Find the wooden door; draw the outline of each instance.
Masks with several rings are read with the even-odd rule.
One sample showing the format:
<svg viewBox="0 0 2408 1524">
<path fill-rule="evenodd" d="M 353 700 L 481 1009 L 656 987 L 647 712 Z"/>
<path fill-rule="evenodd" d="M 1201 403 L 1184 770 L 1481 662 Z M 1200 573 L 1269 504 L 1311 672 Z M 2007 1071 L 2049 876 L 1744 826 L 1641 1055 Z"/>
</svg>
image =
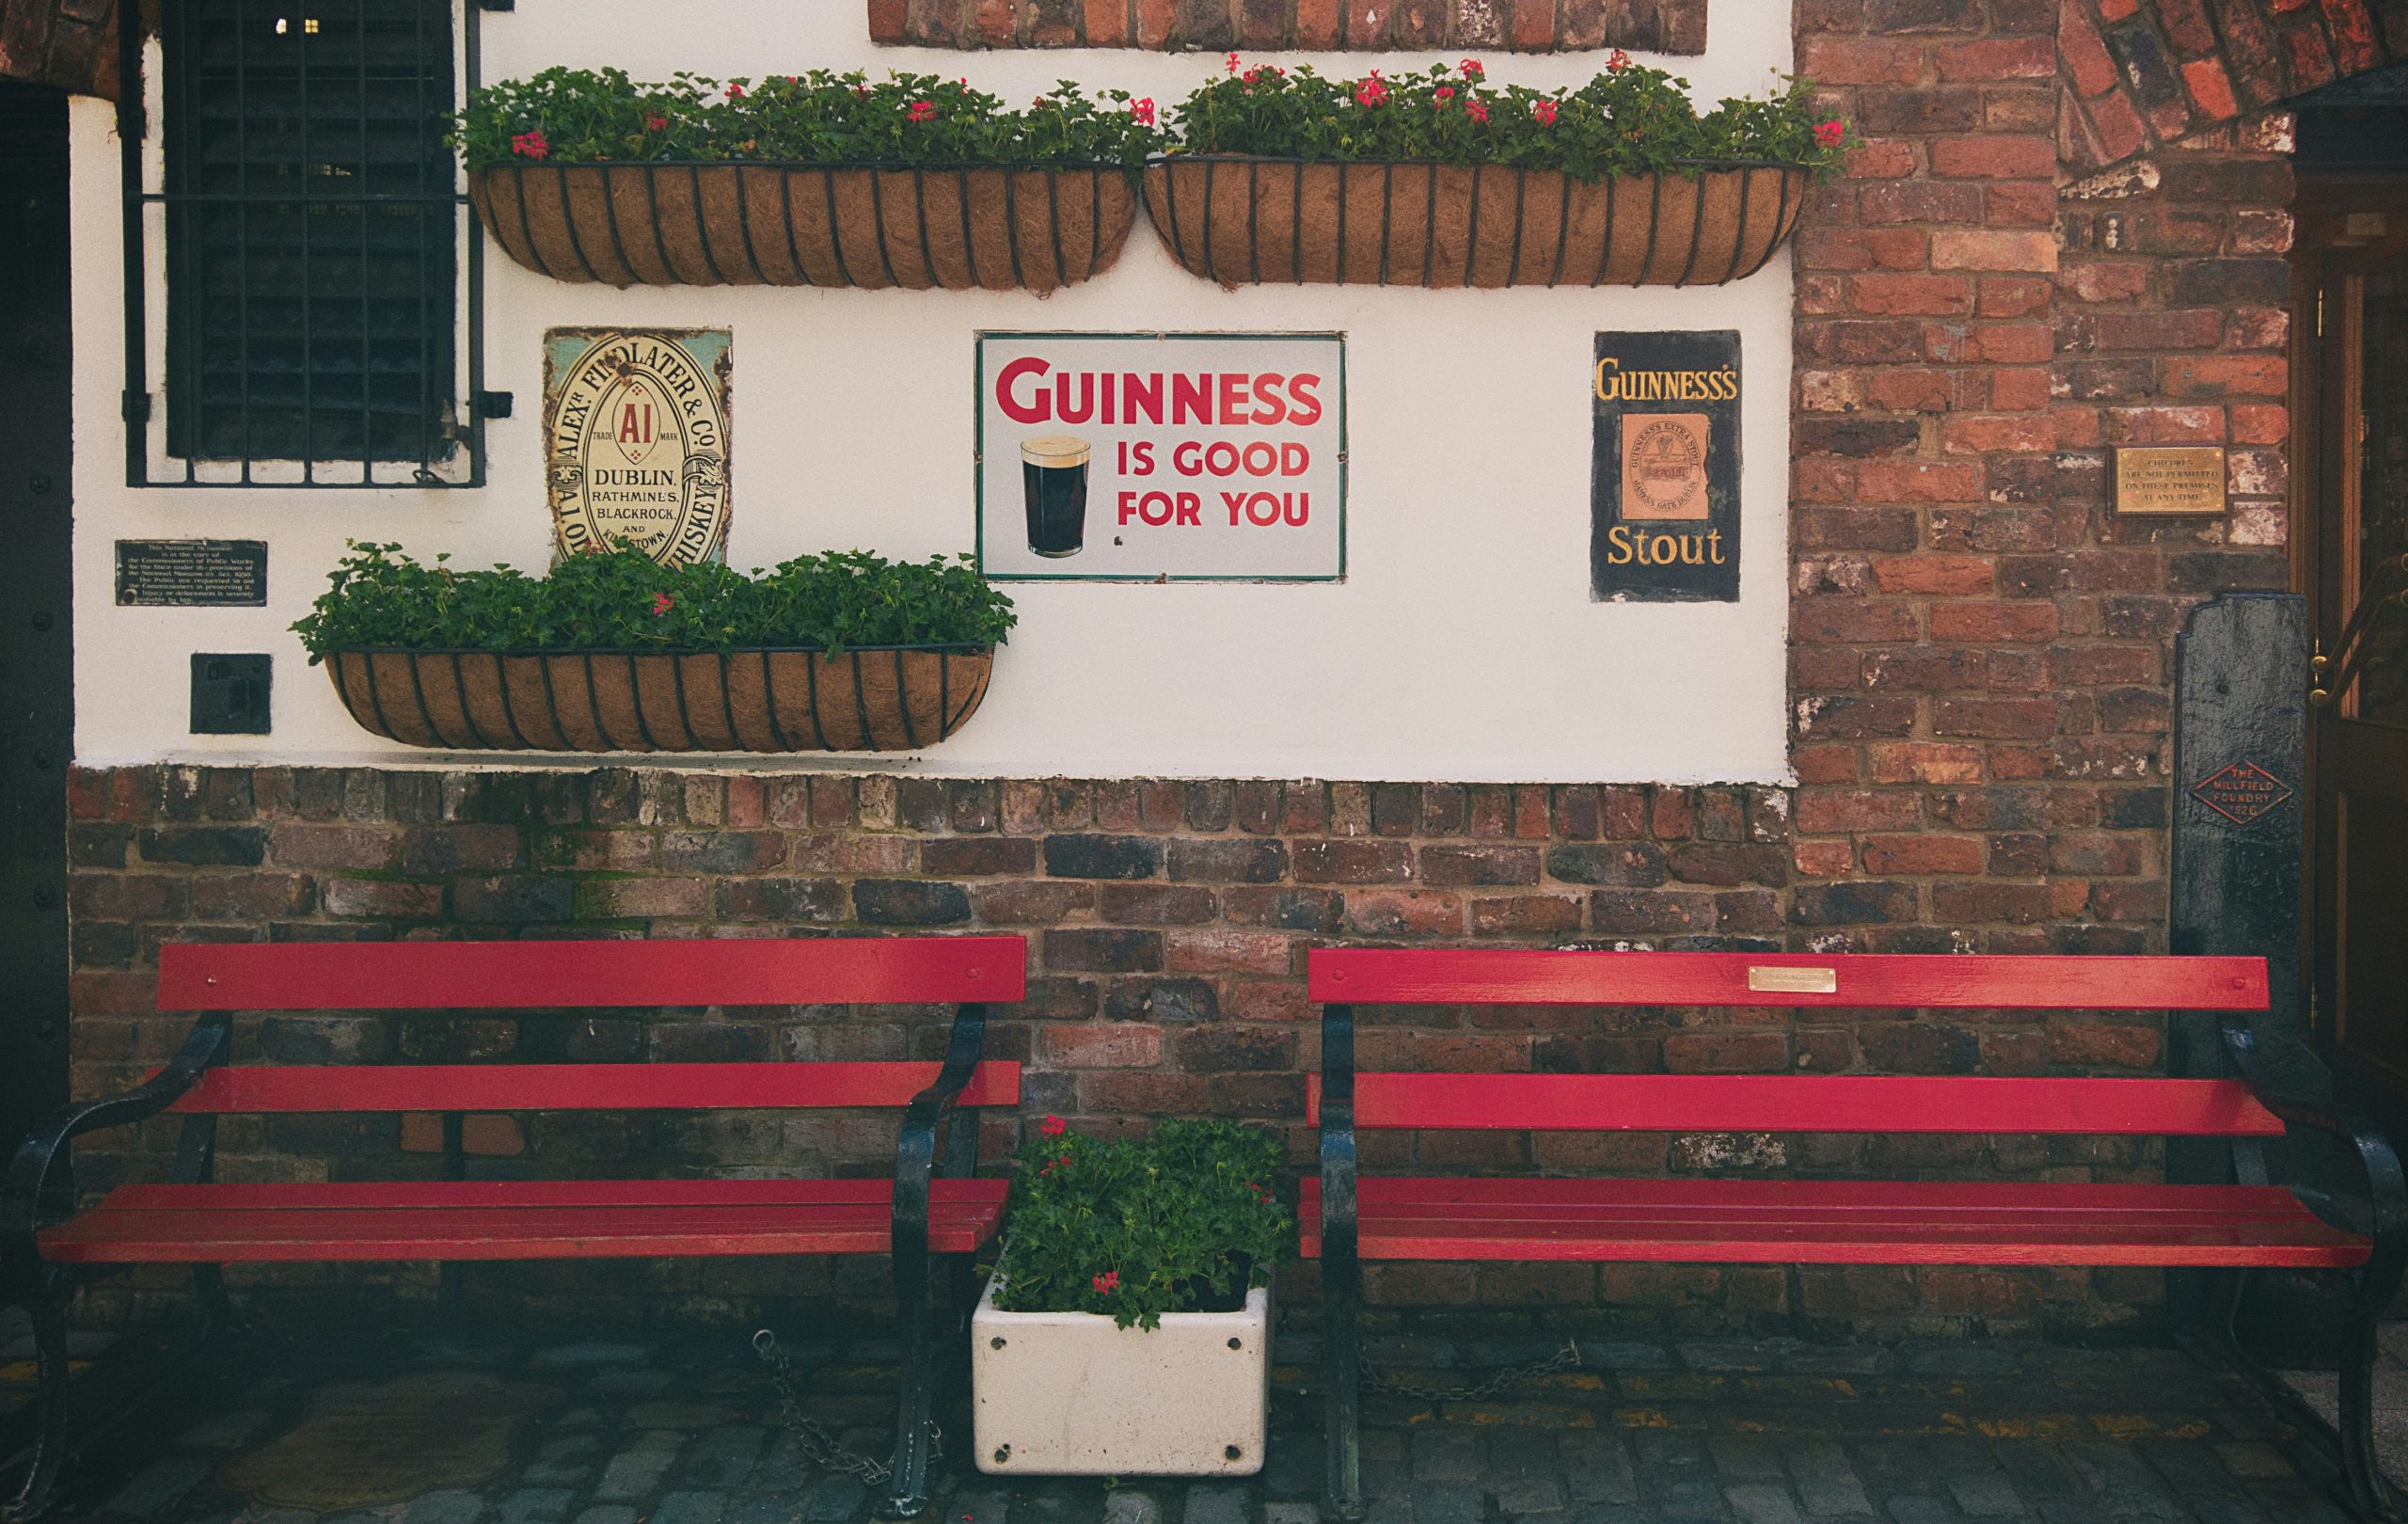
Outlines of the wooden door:
<svg viewBox="0 0 2408 1524">
<path fill-rule="evenodd" d="M 2396 1095 L 2408 1091 L 2408 215 L 2394 183 L 2338 187 L 2303 195 L 2300 321 L 2304 324 L 2293 456 L 2300 470 L 2300 570 L 2310 595 L 2319 656 L 2311 688 L 2311 929 L 2316 1024 L 2333 1047 Z"/>
</svg>

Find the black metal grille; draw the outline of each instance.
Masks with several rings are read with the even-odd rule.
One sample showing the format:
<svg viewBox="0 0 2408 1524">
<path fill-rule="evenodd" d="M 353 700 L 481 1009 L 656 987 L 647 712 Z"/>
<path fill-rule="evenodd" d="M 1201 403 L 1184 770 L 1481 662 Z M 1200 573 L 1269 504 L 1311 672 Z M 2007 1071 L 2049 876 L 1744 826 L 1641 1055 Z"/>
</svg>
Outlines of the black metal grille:
<svg viewBox="0 0 2408 1524">
<path fill-rule="evenodd" d="M 140 239 L 146 205 L 159 206 L 166 269 L 166 445 L 187 484 L 473 484 L 482 475 L 462 387 L 455 374 L 455 297 L 461 199 L 445 122 L 454 100 L 452 0 L 167 0 L 163 11 L 165 186 L 155 194 L 130 184 L 132 237 Z M 466 444 L 468 481 L 452 468 Z M 299 463 L 258 473 L 254 465 Z"/>
</svg>

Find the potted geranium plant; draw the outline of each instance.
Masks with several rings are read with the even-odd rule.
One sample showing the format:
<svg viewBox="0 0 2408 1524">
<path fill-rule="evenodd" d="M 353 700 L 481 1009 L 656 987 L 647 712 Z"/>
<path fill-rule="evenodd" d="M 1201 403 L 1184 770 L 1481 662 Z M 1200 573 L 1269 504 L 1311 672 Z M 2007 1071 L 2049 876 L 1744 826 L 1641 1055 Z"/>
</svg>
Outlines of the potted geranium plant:
<svg viewBox="0 0 2408 1524">
<path fill-rule="evenodd" d="M 1821 119 L 1803 82 L 1792 80 L 1766 99 L 1733 99 L 1701 115 L 1681 80 L 1614 53 L 1603 73 L 1573 90 L 1493 86 L 1477 58 L 1393 78 L 1325 79 L 1308 67 L 1247 66 L 1232 53 L 1225 75 L 1196 89 L 1175 112 L 1176 147 L 1148 167 L 1145 197 L 1157 231 L 1184 268 L 1225 284 L 1277 281 L 1475 286 L 1725 283 L 1759 269 L 1795 230 L 1812 177 L 1835 166 L 1851 140 L 1845 122 Z"/>
<path fill-rule="evenodd" d="M 827 71 L 723 82 L 682 72 L 665 84 L 637 83 L 620 71 L 553 70 L 473 91 L 456 127 L 475 210 L 515 262 L 560 280 L 612 284 L 754 284 L 1050 291 L 1085 280 L 1117 260 L 1134 218 L 1133 175 L 1163 141 L 1152 102 L 1117 91 L 1091 98 L 1067 80 L 1018 111 L 964 81 L 897 72 L 881 81 Z"/>
<path fill-rule="evenodd" d="M 629 544 L 566 558 L 547 576 L 534 578 L 505 565 L 468 572 L 414 561 L 394 545 L 353 544 L 309 615 L 293 625 L 313 663 L 324 662 L 349 714 L 369 731 L 410 745 L 449 749 L 616 752 L 906 750 L 950 737 L 980 705 L 990 682 L 993 651 L 1016 621 L 1010 600 L 961 559 L 897 563 L 859 551 L 803 556 L 750 576 L 717 564 L 661 565 Z"/>
<path fill-rule="evenodd" d="M 1271 1279 L 1292 1240 L 1293 1219 L 1273 1187 L 1283 1147 L 1270 1133 L 1226 1119 L 1168 1119 L 1148 1137 L 1088 1137 L 1049 1116 L 1021 1151 L 1007 1208 L 1008 1242 L 973 1320 L 974 1439 L 978 1468 L 993 1474 L 1248 1475 L 1261 1468 L 1266 1429 Z"/>
</svg>

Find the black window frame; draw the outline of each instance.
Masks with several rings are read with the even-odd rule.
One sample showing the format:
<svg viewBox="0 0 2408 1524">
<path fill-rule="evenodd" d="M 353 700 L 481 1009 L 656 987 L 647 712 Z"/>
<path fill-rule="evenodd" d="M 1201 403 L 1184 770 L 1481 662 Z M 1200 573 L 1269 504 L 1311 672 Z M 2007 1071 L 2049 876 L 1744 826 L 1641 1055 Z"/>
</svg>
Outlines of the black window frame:
<svg viewBox="0 0 2408 1524">
<path fill-rule="evenodd" d="M 449 489 L 483 487 L 486 480 L 485 419 L 505 411 L 483 387 L 483 231 L 470 207 L 456 160 L 444 153 L 448 175 L 420 177 L 419 193 L 363 195 L 310 186 L 295 194 L 289 181 L 267 192 L 191 191 L 169 181 L 150 189 L 146 137 L 145 40 L 138 28 L 121 27 L 119 128 L 121 153 L 126 384 L 122 398 L 128 485 L 142 487 Z M 315 441 L 317 413 L 305 410 L 301 449 L 252 449 L 249 419 L 244 418 L 241 448 L 230 452 L 189 438 L 191 410 L 182 398 L 154 396 L 151 387 L 153 306 L 170 302 L 174 279 L 154 281 L 153 237 L 175 263 L 175 238 L 190 227 L 188 208 L 220 209 L 234 203 L 303 210 L 342 207 L 360 227 L 361 305 L 357 451 L 326 452 Z M 448 330 L 443 343 L 420 351 L 440 354 L 443 366 L 422 365 L 414 449 L 378 448 L 365 285 L 370 200 L 390 208 L 441 206 L 450 245 L 437 316 L 430 284 L 420 286 L 420 303 Z M 482 9 L 508 7 L 505 0 L 453 0 L 443 60 L 459 99 L 479 84 L 479 19 Z M 175 101 L 166 72 L 179 65 L 172 49 L 190 20 L 186 0 L 160 0 L 159 100 Z M 182 384 L 179 349 L 191 346 L 170 310 L 161 325 L 166 335 L 165 388 L 172 394 Z M 301 16 L 306 0 L 246 0 L 264 16 Z M 366 64 L 362 54 L 362 143 L 367 133 Z M 307 172 L 306 133 L 294 167 Z M 375 0 L 351 0 L 363 19 Z M 174 126 L 162 111 L 162 135 L 173 139 Z M 317 365 L 304 362 L 302 373 L 314 378 Z M 171 165 L 174 149 L 156 157 Z"/>
</svg>

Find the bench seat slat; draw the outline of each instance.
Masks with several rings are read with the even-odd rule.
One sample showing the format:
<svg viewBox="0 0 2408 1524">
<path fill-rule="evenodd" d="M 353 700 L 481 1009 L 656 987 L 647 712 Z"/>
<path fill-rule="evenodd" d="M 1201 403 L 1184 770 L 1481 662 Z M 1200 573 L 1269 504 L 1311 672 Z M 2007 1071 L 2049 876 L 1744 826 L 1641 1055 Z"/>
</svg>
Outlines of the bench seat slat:
<svg viewBox="0 0 2408 1524">
<path fill-rule="evenodd" d="M 900 1107 L 936 1080 L 942 1067 L 935 1063 L 819 1062 L 727 1064 L 246 1066 L 214 1068 L 169 1109 L 184 1113 L 278 1113 Z M 1018 1104 L 1021 1071 L 1016 1061 L 981 1062 L 958 1103 L 974 1106 Z"/>
<path fill-rule="evenodd" d="M 55 1262 L 92 1263 L 291 1262 L 883 1253 L 891 1248 L 892 1182 L 871 1180 L 364 1183 L 122 1187 L 72 1221 L 39 1235 L 43 1256 Z M 932 1183 L 928 1246 L 936 1252 L 973 1253 L 994 1237 L 1008 1182 L 941 1179 Z"/>
<path fill-rule="evenodd" d="M 1513 1129 L 1583 1131 L 1988 1134 L 2280 1136 L 2284 1124 L 2238 1081 L 1917 1076 L 1434 1074 L 1381 1072 L 1355 1075 L 1355 1125 L 1365 1129 Z M 1320 1075 L 1308 1076 L 1308 1123 L 1319 1123 Z"/>
<path fill-rule="evenodd" d="M 1817 1007 L 2119 1010 L 2261 1010 L 2267 1008 L 2268 985 L 2262 958 L 2197 957 L 1853 954 L 1838 957 L 1794 954 L 1553 951 L 1508 949 L 1315 949 L 1308 959 L 1308 998 L 1315 1003 L 1451 1004 L 1561 1004 L 1611 1006 Z M 1780 983 L 1830 986 L 1782 989 Z"/>
<path fill-rule="evenodd" d="M 1025 941 L 1017 935 L 941 937 L 653 941 L 620 940 L 346 944 L 168 944 L 161 949 L 156 1008 L 163 1011 L 591 1008 L 832 1004 L 1008 1003 L 1025 995 Z"/>
<path fill-rule="evenodd" d="M 1532 1260 L 1625 1262 L 2353 1266 L 2368 1260 L 2368 1240 L 2327 1226 L 2280 1187 L 2027 1184 L 1941 1182 L 1487 1180 L 1375 1178 L 1358 1183 L 1359 1252 L 1364 1260 Z M 1306 1180 L 1299 1212 L 1304 1254 L 1317 1258 L 1321 1249 L 1320 1182 Z"/>
</svg>

